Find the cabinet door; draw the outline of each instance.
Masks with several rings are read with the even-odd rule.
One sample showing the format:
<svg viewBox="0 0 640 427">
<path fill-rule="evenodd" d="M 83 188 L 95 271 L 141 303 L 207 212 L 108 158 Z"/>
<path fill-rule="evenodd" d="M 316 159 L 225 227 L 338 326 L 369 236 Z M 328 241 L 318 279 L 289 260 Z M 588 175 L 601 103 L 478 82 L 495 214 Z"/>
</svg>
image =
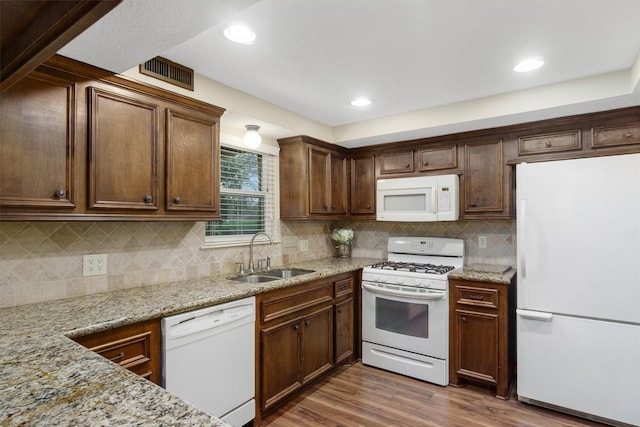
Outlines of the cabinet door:
<svg viewBox="0 0 640 427">
<path fill-rule="evenodd" d="M 302 386 L 300 379 L 300 345 L 301 339 L 299 318 L 261 331 L 261 380 L 260 384 L 261 390 L 261 410 L 267 409 L 279 402 L 291 393 Z"/>
<path fill-rule="evenodd" d="M 186 210 L 195 211 L 218 212 L 219 202 L 219 156 L 218 119 L 204 117 L 195 113 L 166 109 L 166 210 L 171 211 L 181 211 Z"/>
<path fill-rule="evenodd" d="M 349 362 L 354 350 L 354 308 L 353 299 L 351 298 L 335 305 L 335 356 L 336 365 L 345 360 Z"/>
<path fill-rule="evenodd" d="M 413 161 L 413 151 L 405 151 L 407 152 L 387 153 L 380 154 L 380 175 L 404 173 L 408 173 L 413 172 L 414 168 Z"/>
<path fill-rule="evenodd" d="M 463 177 L 464 183 L 464 214 L 485 213 L 502 213 L 504 209 L 503 185 L 504 181 L 504 167 L 502 145 L 502 140 L 469 143 L 465 144 L 465 168 Z"/>
<path fill-rule="evenodd" d="M 419 171 L 425 171 L 455 168 L 457 167 L 457 146 L 455 145 L 445 147 L 429 148 L 425 148 L 418 151 L 418 159 L 419 163 L 418 168 Z"/>
<path fill-rule="evenodd" d="M 329 213 L 330 187 L 329 177 L 330 176 L 330 152 L 322 150 L 310 146 L 308 149 L 309 173 L 309 200 L 310 206 L 309 208 L 310 214 L 320 214 L 325 215 Z"/>
<path fill-rule="evenodd" d="M 75 109 L 75 86 L 73 82 L 38 73 L 34 73 L 16 84 L 0 96 L 0 141 L 0 206 L 7 207 L 52 208 L 74 208 L 74 195 Z"/>
<path fill-rule="evenodd" d="M 373 154 L 366 157 L 360 158 L 351 158 L 351 215 L 368 216 L 375 219 L 375 158 Z"/>
<path fill-rule="evenodd" d="M 302 331 L 302 380 L 303 384 L 308 382 L 319 376 L 333 367 L 333 306 L 330 305 L 303 318 Z"/>
<path fill-rule="evenodd" d="M 158 210 L 158 178 L 157 173 L 159 122 L 159 108 L 157 104 L 147 101 L 128 91 L 111 92 L 104 89 L 90 87 L 89 150 L 90 154 L 89 173 L 89 207 L 97 209 L 121 209 Z"/>
<path fill-rule="evenodd" d="M 347 161 L 345 156 L 334 153 L 330 153 L 331 173 L 330 191 L 331 197 L 331 213 L 335 215 L 346 215 L 347 205 Z"/>
<path fill-rule="evenodd" d="M 496 385 L 498 376 L 498 318 L 497 314 L 460 310 L 456 310 L 455 326 L 457 331 L 456 366 L 458 374 L 484 381 Z"/>
</svg>

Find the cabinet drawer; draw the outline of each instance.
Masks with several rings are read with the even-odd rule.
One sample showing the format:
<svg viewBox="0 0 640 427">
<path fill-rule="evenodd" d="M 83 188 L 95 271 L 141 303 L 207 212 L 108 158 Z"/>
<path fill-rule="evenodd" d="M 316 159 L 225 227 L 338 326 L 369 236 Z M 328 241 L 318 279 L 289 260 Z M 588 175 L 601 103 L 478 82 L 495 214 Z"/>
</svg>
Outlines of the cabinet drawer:
<svg viewBox="0 0 640 427">
<path fill-rule="evenodd" d="M 161 383 L 160 340 L 160 323 L 158 319 L 144 322 L 76 338 L 74 340 L 105 358 L 157 384 Z"/>
<path fill-rule="evenodd" d="M 490 289 L 462 286 L 455 286 L 456 294 L 455 296 L 457 304 L 497 309 L 498 307 L 498 289 Z"/>
<path fill-rule="evenodd" d="M 331 302 L 333 297 L 333 287 L 331 282 L 323 282 L 315 284 L 306 285 L 298 289 L 293 290 L 289 289 L 284 289 L 284 294 L 278 291 L 273 295 L 262 299 L 261 303 L 261 321 L 265 323 L 275 319 L 279 319 L 291 314 L 314 306 L 321 303 Z"/>
<path fill-rule="evenodd" d="M 640 121 L 639 123 L 635 123 L 611 126 L 592 128 L 592 148 L 598 148 L 629 145 L 640 143 Z"/>
<path fill-rule="evenodd" d="M 343 296 L 351 294 L 353 291 L 353 279 L 350 277 L 334 282 L 334 292 L 335 298 L 343 297 Z"/>
<path fill-rule="evenodd" d="M 454 146 L 425 149 L 418 150 L 419 171 L 424 171 L 444 169 L 453 168 L 457 168 L 457 147 L 453 145 Z"/>
<path fill-rule="evenodd" d="M 582 148 L 581 132 L 579 129 L 566 132 L 551 133 L 520 137 L 518 143 L 518 151 L 519 155 L 524 155 L 539 154 L 579 150 Z"/>
<path fill-rule="evenodd" d="M 408 152 L 386 153 L 380 155 L 380 175 L 413 172 L 414 168 L 413 161 L 413 151 L 406 151 Z"/>
</svg>

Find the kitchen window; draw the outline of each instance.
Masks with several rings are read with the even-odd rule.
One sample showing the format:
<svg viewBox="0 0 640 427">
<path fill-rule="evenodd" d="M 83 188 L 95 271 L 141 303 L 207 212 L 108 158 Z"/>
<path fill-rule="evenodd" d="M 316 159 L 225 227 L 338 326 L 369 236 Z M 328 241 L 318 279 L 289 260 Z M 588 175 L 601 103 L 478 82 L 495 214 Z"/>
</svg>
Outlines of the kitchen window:
<svg viewBox="0 0 640 427">
<path fill-rule="evenodd" d="M 220 211 L 222 219 L 218 221 L 207 221 L 205 228 L 205 238 L 206 246 L 233 246 L 247 244 L 255 233 L 262 231 L 270 235 L 275 241 L 279 241 L 278 219 L 277 166 L 277 148 L 264 145 L 255 150 L 248 150 L 243 147 L 241 142 L 234 141 L 232 136 L 222 137 L 220 164 Z"/>
</svg>

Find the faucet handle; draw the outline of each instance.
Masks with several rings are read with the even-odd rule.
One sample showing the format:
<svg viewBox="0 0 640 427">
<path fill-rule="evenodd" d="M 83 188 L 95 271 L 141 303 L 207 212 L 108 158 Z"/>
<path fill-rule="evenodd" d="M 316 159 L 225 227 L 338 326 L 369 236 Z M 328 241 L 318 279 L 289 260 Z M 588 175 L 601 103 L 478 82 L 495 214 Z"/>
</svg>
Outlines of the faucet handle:
<svg viewBox="0 0 640 427">
<path fill-rule="evenodd" d="M 243 261 L 237 261 L 236 264 L 239 265 L 239 274 L 245 274 L 244 265 Z"/>
<path fill-rule="evenodd" d="M 268 255 L 266 258 L 266 268 L 267 270 L 271 270 L 271 259 Z"/>
<path fill-rule="evenodd" d="M 258 270 L 262 270 L 264 268 L 263 266 L 263 262 L 267 260 L 266 258 L 263 258 L 258 260 Z"/>
</svg>

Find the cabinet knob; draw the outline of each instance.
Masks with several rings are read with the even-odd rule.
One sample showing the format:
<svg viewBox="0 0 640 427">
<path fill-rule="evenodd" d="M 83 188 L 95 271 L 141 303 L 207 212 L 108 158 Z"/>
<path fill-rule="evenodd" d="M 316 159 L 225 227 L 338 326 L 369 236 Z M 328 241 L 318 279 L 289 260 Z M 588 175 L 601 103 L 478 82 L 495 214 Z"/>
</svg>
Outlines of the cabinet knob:
<svg viewBox="0 0 640 427">
<path fill-rule="evenodd" d="M 342 313 L 342 309 L 338 309 L 337 311 L 338 313 Z"/>
<path fill-rule="evenodd" d="M 371 205 L 367 205 L 366 208 L 367 210 L 371 210 Z"/>
<path fill-rule="evenodd" d="M 323 209 L 326 210 L 328 209 L 328 206 L 327 205 L 323 205 Z"/>
<path fill-rule="evenodd" d="M 306 320 L 308 321 L 305 321 L 305 325 L 308 326 L 310 325 L 310 321 Z"/>
<path fill-rule="evenodd" d="M 630 132 L 628 132 L 624 134 L 623 137 L 623 138 L 627 139 L 632 137 L 634 135 Z"/>
<path fill-rule="evenodd" d="M 463 322 L 466 322 L 467 320 L 466 316 L 463 316 L 462 319 Z"/>
<path fill-rule="evenodd" d="M 174 199 L 174 203 L 177 204 L 179 204 L 181 202 L 181 198 L 179 197 L 175 197 Z"/>
<path fill-rule="evenodd" d="M 423 164 L 423 166 L 428 166 L 429 162 L 428 161 L 424 161 Z"/>
<path fill-rule="evenodd" d="M 405 165 L 405 169 L 406 167 L 408 169 L 410 166 L 409 162 L 408 164 L 407 162 Z"/>
<path fill-rule="evenodd" d="M 332 205 L 332 209 L 336 209 L 336 206 L 334 205 Z"/>
<path fill-rule="evenodd" d="M 551 142 L 549 141 L 548 140 L 545 144 L 546 147 L 548 148 L 552 146 Z"/>
<path fill-rule="evenodd" d="M 153 198 L 150 194 L 148 194 L 144 197 L 144 201 L 148 203 L 152 202 Z"/>
<path fill-rule="evenodd" d="M 476 202 L 472 202 L 470 205 L 470 207 L 476 207 L 477 206 Z"/>
<path fill-rule="evenodd" d="M 300 329 L 299 328 L 299 326 L 300 325 L 297 324 L 293 325 L 293 329 L 296 330 Z"/>
<path fill-rule="evenodd" d="M 65 197 L 66 193 L 67 192 L 63 189 L 60 189 L 56 191 L 55 194 L 56 197 L 61 198 Z"/>
</svg>

